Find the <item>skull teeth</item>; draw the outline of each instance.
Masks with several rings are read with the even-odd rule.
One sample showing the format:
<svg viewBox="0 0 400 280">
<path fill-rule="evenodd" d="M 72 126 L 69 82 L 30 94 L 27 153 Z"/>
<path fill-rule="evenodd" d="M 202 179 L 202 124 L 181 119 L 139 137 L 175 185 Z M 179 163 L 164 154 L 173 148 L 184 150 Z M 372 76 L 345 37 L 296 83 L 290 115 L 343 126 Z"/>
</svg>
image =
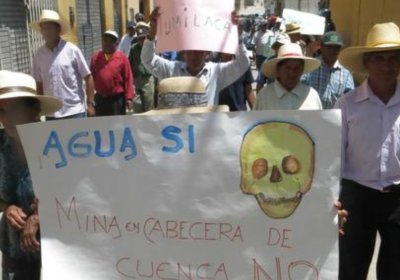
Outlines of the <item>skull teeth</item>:
<svg viewBox="0 0 400 280">
<path fill-rule="evenodd" d="M 291 202 L 296 202 L 302 199 L 302 194 L 301 192 L 297 192 L 295 196 L 287 198 L 285 197 L 276 198 L 266 197 L 264 193 L 261 192 L 255 195 L 255 196 L 258 201 L 262 203 L 266 203 L 274 205 L 278 205 L 282 203 Z"/>
</svg>

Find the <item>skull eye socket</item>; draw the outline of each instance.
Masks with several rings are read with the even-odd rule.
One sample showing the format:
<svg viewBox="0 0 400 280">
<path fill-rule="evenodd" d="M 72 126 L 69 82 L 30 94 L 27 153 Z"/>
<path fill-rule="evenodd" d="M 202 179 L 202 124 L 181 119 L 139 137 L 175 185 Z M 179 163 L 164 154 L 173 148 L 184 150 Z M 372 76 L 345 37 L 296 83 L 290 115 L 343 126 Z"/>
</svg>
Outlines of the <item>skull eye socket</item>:
<svg viewBox="0 0 400 280">
<path fill-rule="evenodd" d="M 282 170 L 287 174 L 293 175 L 299 172 L 301 168 L 301 165 L 299 161 L 295 156 L 290 155 L 285 157 L 284 157 L 282 161 Z"/>
<path fill-rule="evenodd" d="M 254 161 L 252 167 L 252 174 L 255 179 L 260 179 L 266 175 L 268 171 L 268 162 L 267 160 L 263 158 L 259 158 Z"/>
</svg>

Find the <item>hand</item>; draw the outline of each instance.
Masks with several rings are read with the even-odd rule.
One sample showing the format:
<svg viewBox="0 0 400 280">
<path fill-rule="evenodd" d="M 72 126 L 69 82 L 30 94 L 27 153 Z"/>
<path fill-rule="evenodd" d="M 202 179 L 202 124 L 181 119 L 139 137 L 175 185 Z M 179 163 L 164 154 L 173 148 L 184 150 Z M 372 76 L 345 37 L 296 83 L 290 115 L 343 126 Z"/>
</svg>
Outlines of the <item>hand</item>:
<svg viewBox="0 0 400 280">
<path fill-rule="evenodd" d="M 339 218 L 339 233 L 340 235 L 344 235 L 345 234 L 344 230 L 344 226 L 347 221 L 348 213 L 348 211 L 344 209 L 342 209 L 342 204 L 338 201 L 337 200 L 334 204 L 335 208 L 337 209 L 337 213 Z"/>
<path fill-rule="evenodd" d="M 150 15 L 150 26 L 149 33 L 147 37 L 149 40 L 153 41 L 156 37 L 157 32 L 158 20 L 161 14 L 159 11 L 160 7 L 155 7 L 151 14 Z"/>
<path fill-rule="evenodd" d="M 24 251 L 36 251 L 40 249 L 40 244 L 37 237 L 38 236 L 39 224 L 39 218 L 37 214 L 32 214 L 34 215 L 29 216 L 27 220 L 26 219 L 26 224 L 22 232 L 21 231 L 20 241 L 21 249 Z"/>
<path fill-rule="evenodd" d="M 231 20 L 234 25 L 237 25 L 238 34 L 239 42 L 241 41 L 241 37 L 243 29 L 243 25 L 237 12 L 238 11 L 233 11 L 231 14 Z"/>
<path fill-rule="evenodd" d="M 132 110 L 133 108 L 133 104 L 132 100 L 127 100 L 126 103 L 126 107 L 128 110 Z"/>
<path fill-rule="evenodd" d="M 35 196 L 33 203 L 31 205 L 32 212 L 35 214 L 38 214 L 38 209 L 39 199 L 36 197 Z"/>
<path fill-rule="evenodd" d="M 10 226 L 17 230 L 21 230 L 24 228 L 25 224 L 25 220 L 27 216 L 23 211 L 22 209 L 14 205 L 9 205 L 6 209 L 4 213 L 7 221 Z"/>
<path fill-rule="evenodd" d="M 87 107 L 87 116 L 90 117 L 94 117 L 95 115 L 95 109 L 93 105 L 92 104 L 88 104 Z"/>
</svg>

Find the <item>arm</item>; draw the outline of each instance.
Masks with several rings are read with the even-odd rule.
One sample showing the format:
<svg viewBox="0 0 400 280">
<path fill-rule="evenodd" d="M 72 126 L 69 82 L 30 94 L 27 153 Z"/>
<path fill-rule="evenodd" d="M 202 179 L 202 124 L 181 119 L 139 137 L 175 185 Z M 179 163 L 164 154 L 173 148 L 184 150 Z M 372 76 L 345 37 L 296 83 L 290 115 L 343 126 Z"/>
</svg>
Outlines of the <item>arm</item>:
<svg viewBox="0 0 400 280">
<path fill-rule="evenodd" d="M 233 12 L 231 16 L 232 23 L 238 26 L 237 30 L 238 30 L 239 47 L 235 55 L 235 59 L 231 61 L 224 63 L 219 63 L 219 67 L 217 68 L 219 71 L 218 76 L 218 83 L 217 92 L 233 83 L 243 75 L 248 69 L 250 65 L 250 61 L 248 57 L 247 57 L 245 45 L 243 43 L 241 37 L 242 30 L 242 26 L 239 22 L 239 18 L 236 12 Z"/>
<path fill-rule="evenodd" d="M 253 109 L 255 105 L 256 97 L 255 93 L 252 88 L 252 86 L 251 84 L 247 84 L 246 83 L 245 88 L 246 99 L 248 103 L 251 110 Z"/>
<path fill-rule="evenodd" d="M 44 94 L 43 89 L 43 82 L 36 81 L 37 93 L 38 95 L 42 95 Z"/>
<path fill-rule="evenodd" d="M 150 27 L 148 36 L 144 42 L 143 47 L 141 53 L 141 60 L 145 68 L 155 76 L 160 79 L 172 76 L 172 72 L 175 66 L 175 62 L 169 61 L 155 54 L 155 43 L 154 41 L 156 37 L 157 31 L 157 23 L 160 15 L 159 11 L 159 7 L 156 7 L 153 11 L 150 16 Z"/>
<path fill-rule="evenodd" d="M 87 109 L 87 113 L 88 117 L 91 117 L 95 115 L 94 102 L 94 82 L 91 73 L 84 78 L 86 85 L 86 91 Z"/>
<path fill-rule="evenodd" d="M 135 95 L 134 86 L 134 81 L 131 69 L 129 60 L 125 55 L 124 58 L 124 68 L 123 73 L 124 77 L 124 89 L 125 93 L 126 105 L 129 110 L 132 109 L 132 99 L 133 99 Z"/>
</svg>

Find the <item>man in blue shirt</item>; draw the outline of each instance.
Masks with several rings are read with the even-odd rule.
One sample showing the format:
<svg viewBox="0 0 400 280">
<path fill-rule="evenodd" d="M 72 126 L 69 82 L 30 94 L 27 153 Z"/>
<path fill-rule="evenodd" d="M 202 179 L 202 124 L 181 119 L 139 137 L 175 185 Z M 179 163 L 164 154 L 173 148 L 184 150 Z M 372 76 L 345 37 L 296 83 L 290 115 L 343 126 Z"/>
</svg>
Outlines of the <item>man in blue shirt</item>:
<svg viewBox="0 0 400 280">
<path fill-rule="evenodd" d="M 344 44 L 342 36 L 336 32 L 332 31 L 324 34 L 322 38 L 320 52 L 321 50 L 321 65 L 318 69 L 303 77 L 303 82 L 312 87 L 318 92 L 324 109 L 329 109 L 333 108 L 338 98 L 343 94 L 354 89 L 354 82 L 352 74 L 338 62 L 338 56 Z"/>
</svg>

